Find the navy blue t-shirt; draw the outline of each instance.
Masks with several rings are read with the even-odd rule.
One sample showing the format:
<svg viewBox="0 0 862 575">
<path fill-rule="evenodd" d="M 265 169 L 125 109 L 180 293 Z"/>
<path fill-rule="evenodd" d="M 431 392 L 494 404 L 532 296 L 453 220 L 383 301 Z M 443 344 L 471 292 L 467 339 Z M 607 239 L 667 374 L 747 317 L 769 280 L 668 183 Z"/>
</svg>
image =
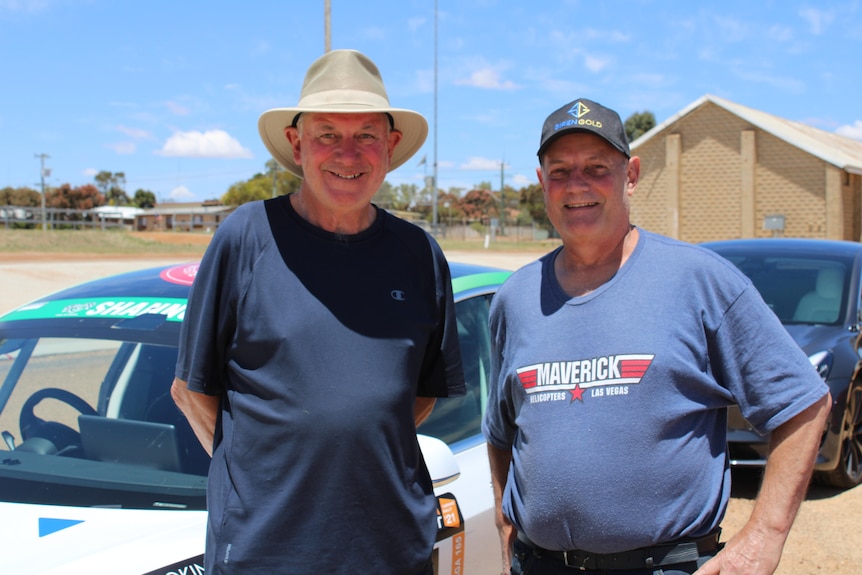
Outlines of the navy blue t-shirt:
<svg viewBox="0 0 862 575">
<path fill-rule="evenodd" d="M 413 573 L 427 563 L 436 534 L 436 507 L 431 482 L 416 440 L 413 409 L 416 396 L 445 397 L 464 393 L 449 269 L 437 243 L 421 229 L 379 210 L 373 226 L 357 235 L 341 236 L 321 230 L 297 216 L 287 196 L 240 206 L 218 229 L 204 257 L 193 287 L 183 325 L 177 374 L 194 391 L 223 397 L 208 488 L 209 523 L 206 554 L 206 573 L 336 573 L 340 572 Z"/>
</svg>

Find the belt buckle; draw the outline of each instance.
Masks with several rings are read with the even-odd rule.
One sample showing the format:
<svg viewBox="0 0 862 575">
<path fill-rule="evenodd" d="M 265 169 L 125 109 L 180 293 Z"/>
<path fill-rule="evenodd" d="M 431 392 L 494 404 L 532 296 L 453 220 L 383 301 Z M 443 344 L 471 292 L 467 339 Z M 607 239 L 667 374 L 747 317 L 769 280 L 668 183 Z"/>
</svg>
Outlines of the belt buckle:
<svg viewBox="0 0 862 575">
<path fill-rule="evenodd" d="M 580 565 L 570 561 L 568 551 L 562 551 L 565 566 L 571 568 L 575 568 L 581 571 L 588 571 L 587 563 L 590 559 L 590 555 L 586 554 L 582 555 L 582 560 Z"/>
</svg>

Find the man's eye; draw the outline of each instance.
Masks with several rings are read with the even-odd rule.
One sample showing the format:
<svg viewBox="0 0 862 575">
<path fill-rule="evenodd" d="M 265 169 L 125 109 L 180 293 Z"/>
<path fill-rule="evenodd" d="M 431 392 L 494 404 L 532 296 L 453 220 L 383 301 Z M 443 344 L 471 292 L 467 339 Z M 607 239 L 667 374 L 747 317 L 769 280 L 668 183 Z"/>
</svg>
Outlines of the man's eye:
<svg viewBox="0 0 862 575">
<path fill-rule="evenodd" d="M 594 176 L 602 176 L 607 174 L 609 170 L 607 166 L 603 165 L 591 165 L 584 170 L 587 175 Z"/>
</svg>

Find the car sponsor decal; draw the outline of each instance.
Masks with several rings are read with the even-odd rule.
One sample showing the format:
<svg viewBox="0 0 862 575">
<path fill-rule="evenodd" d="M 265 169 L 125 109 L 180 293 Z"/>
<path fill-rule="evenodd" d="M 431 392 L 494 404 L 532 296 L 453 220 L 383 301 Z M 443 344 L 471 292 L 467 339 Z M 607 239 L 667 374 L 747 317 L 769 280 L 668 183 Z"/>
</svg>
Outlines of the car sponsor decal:
<svg viewBox="0 0 862 575">
<path fill-rule="evenodd" d="M 501 271 L 499 272 L 487 272 L 463 276 L 452 279 L 453 293 L 457 294 L 466 290 L 493 285 L 502 284 L 512 273 L 508 271 Z"/>
<path fill-rule="evenodd" d="M 84 522 L 83 520 L 53 518 L 41 517 L 38 520 L 38 529 L 40 538 L 74 526 Z"/>
<path fill-rule="evenodd" d="M 148 572 L 142 575 L 204 575 L 204 557 L 201 553 L 201 555 L 194 557 Z"/>
<path fill-rule="evenodd" d="M 191 286 L 196 276 L 199 267 L 199 263 L 192 263 L 179 265 L 162 270 L 159 277 L 168 282 L 180 285 Z"/>
<path fill-rule="evenodd" d="M 449 493 L 445 493 L 437 497 L 437 536 L 436 541 L 441 541 L 456 534 L 464 531 L 464 527 L 463 518 L 456 500 L 453 494 Z"/>
<path fill-rule="evenodd" d="M 10 321 L 44 319 L 79 318 L 108 318 L 127 319 L 146 314 L 166 315 L 167 321 L 182 322 L 187 303 L 185 298 L 155 298 L 133 297 L 119 297 L 117 298 L 88 298 L 59 300 L 35 303 L 22 306 L 3 316 L 0 321 Z"/>
<path fill-rule="evenodd" d="M 464 573 L 465 557 L 465 533 L 461 532 L 452 537 L 452 550 L 451 573 L 454 575 L 461 575 Z"/>
</svg>

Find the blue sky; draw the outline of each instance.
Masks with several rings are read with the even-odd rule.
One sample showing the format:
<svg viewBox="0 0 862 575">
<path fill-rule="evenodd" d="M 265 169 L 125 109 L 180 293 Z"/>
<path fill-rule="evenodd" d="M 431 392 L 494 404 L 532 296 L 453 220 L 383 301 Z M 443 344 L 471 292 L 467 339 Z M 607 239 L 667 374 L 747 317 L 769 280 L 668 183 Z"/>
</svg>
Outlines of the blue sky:
<svg viewBox="0 0 862 575">
<path fill-rule="evenodd" d="M 331 48 L 355 48 L 369 55 L 381 69 L 392 105 L 423 112 L 431 128 L 427 142 L 414 158 L 387 177 L 392 184 L 422 183 L 436 156 L 439 188 L 470 188 L 484 181 L 499 189 L 502 162 L 505 183 L 516 188 L 535 182 L 536 152 L 542 121 L 552 110 L 582 96 L 615 108 L 624 119 L 634 112 L 652 111 L 660 123 L 705 94 L 715 94 L 737 103 L 862 140 L 862 0 L 758 0 L 710 2 L 632 0 L 603 2 L 571 0 L 538 2 L 437 0 L 437 81 L 435 114 L 435 0 L 374 1 L 331 0 Z M 97 171 L 125 172 L 129 194 L 140 188 L 155 192 L 159 202 L 203 200 L 220 197 L 230 185 L 262 171 L 269 156 L 257 132 L 257 117 L 268 108 L 296 105 L 306 68 L 324 52 L 324 1 L 0 0 L 0 187 L 39 186 L 41 154 L 47 154 L 48 186 L 91 184 Z"/>
</svg>

